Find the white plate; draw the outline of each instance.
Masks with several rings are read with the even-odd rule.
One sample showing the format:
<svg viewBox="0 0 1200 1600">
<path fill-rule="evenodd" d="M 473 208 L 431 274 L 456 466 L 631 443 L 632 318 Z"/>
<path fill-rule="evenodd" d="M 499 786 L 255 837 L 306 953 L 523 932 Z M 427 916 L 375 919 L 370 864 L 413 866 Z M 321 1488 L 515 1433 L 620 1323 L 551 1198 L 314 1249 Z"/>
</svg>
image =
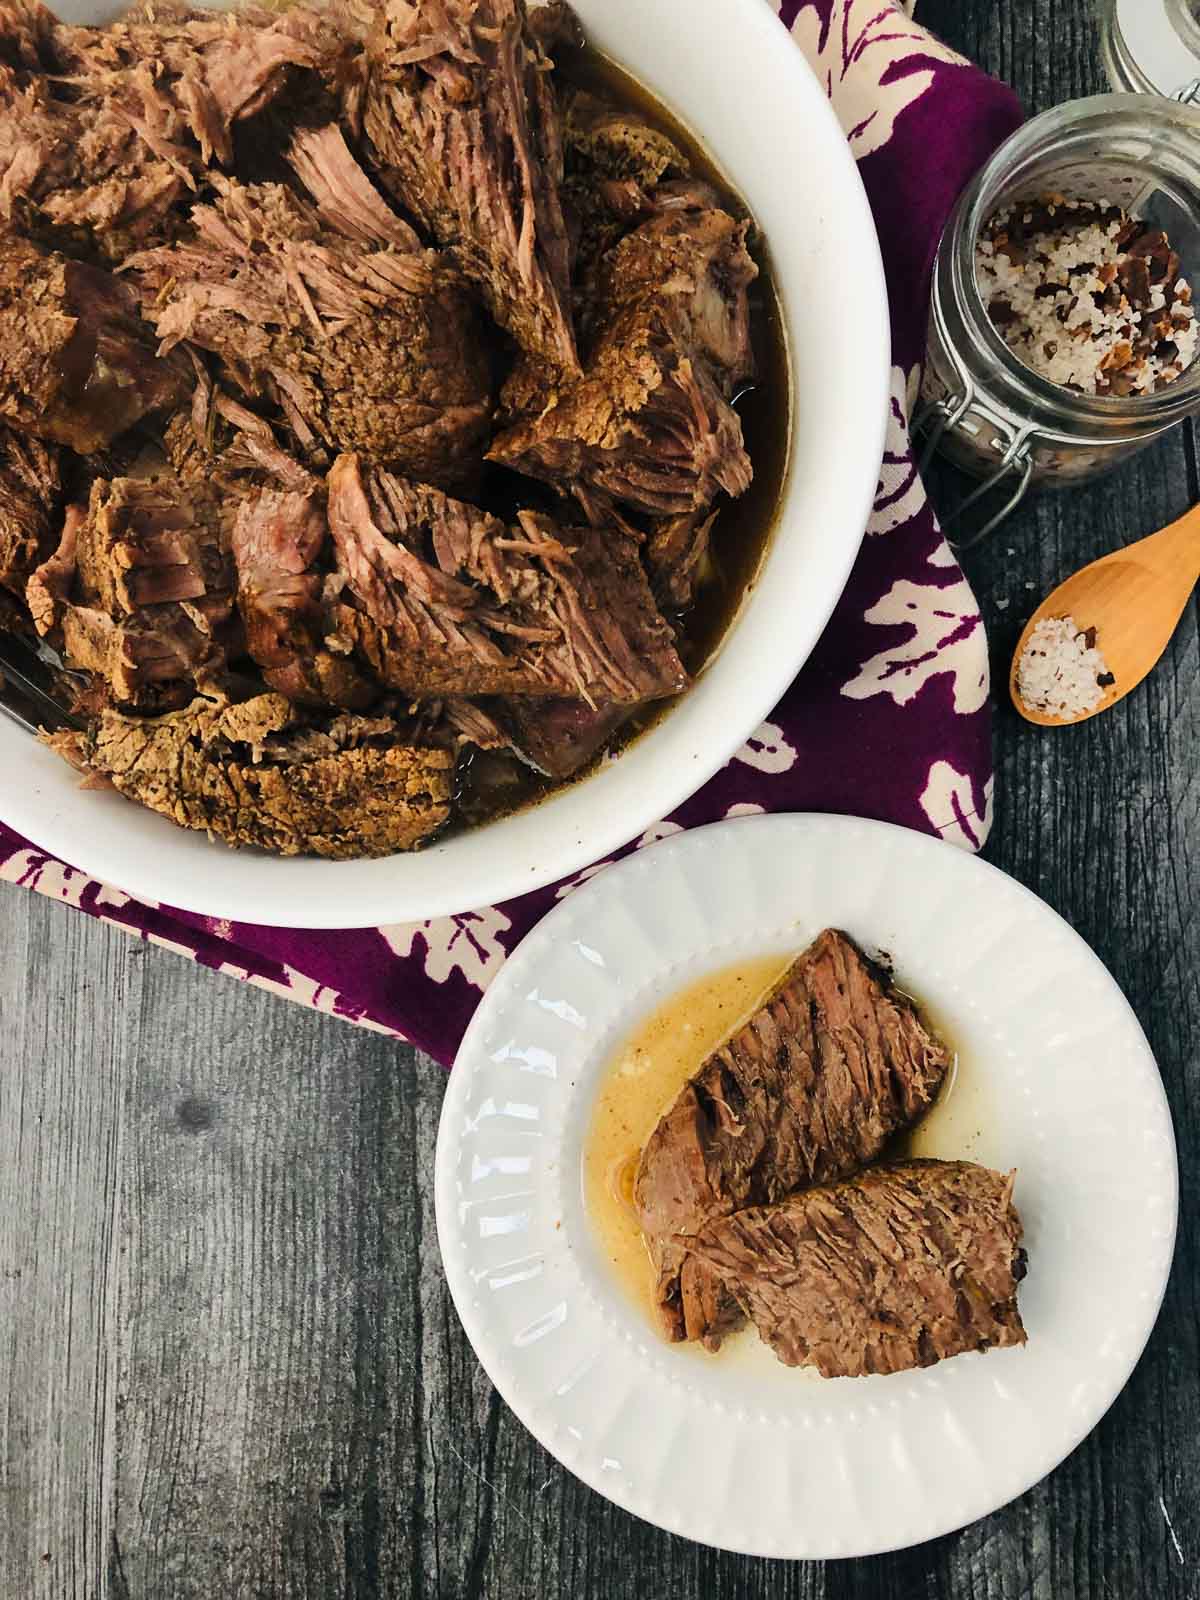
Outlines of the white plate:
<svg viewBox="0 0 1200 1600">
<path fill-rule="evenodd" d="M 864 1555 L 921 1542 L 987 1514 L 1033 1485 L 1085 1437 L 1124 1385 L 1157 1316 L 1173 1252 L 1178 1178 L 1171 1122 L 1157 1068 L 1137 1020 L 1103 965 L 1063 920 L 1016 882 L 953 847 L 880 823 L 821 816 L 783 816 L 718 824 L 669 839 L 603 872 L 556 907 L 509 959 L 474 1017 L 449 1082 L 437 1147 L 436 1206 L 441 1247 L 452 1295 L 481 1363 L 515 1414 L 564 1465 L 615 1503 L 675 1533 L 735 1551 L 800 1559 Z M 919 1373 L 827 1381 L 783 1367 L 750 1335 L 716 1358 L 659 1340 L 597 1253 L 581 1198 L 581 1149 L 600 1073 L 616 1044 L 665 997 L 706 972 L 752 956 L 797 951 L 828 924 L 893 957 L 900 981 L 935 1010 L 979 1096 L 981 1134 L 946 1115 L 946 1147 L 931 1152 L 1018 1170 L 1016 1192 L 1030 1264 L 1019 1298 L 1030 1341 L 1025 1348 L 962 1356 Z"/>
<path fill-rule="evenodd" d="M 577 8 L 596 43 L 630 68 L 700 133 L 736 188 L 746 197 L 770 243 L 794 362 L 790 394 L 778 397 L 794 418 L 793 462 L 765 568 L 715 661 L 674 711 L 621 758 L 533 810 L 409 855 L 359 862 L 284 860 L 215 845 L 119 798 L 81 789 L 72 769 L 0 718 L 0 817 L 24 835 L 86 872 L 133 894 L 211 916 L 286 926 L 351 927 L 432 918 L 490 904 L 552 882 L 611 852 L 674 809 L 721 767 L 770 712 L 811 652 L 845 584 L 869 514 L 881 457 L 889 386 L 889 339 L 885 285 L 873 223 L 847 143 L 810 69 L 769 8 L 759 0 L 579 0 Z M 70 20 L 108 19 L 114 8 L 105 0 L 69 0 Z"/>
</svg>

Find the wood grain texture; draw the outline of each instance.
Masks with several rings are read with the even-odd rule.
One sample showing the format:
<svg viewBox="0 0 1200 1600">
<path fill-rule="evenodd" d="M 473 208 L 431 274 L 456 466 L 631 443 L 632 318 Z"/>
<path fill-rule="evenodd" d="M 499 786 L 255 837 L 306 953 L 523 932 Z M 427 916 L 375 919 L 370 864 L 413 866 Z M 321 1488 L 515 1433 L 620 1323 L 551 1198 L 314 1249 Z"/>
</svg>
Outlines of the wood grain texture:
<svg viewBox="0 0 1200 1600">
<path fill-rule="evenodd" d="M 1042 1486 L 966 1531 L 887 1558 L 822 1566 L 729 1558 L 661 1533 L 613 1508 L 562 1471 L 510 1416 L 485 1380 L 458 1326 L 438 1265 L 430 1183 L 442 1070 L 384 1039 L 287 1005 L 10 888 L 0 892 L 0 1595 L 18 1600 L 606 1600 L 618 1593 L 677 1600 L 1188 1600 L 1200 1597 L 1200 1240 L 1197 1236 L 1200 1134 L 1200 621 L 1194 601 L 1159 671 L 1106 718 L 1050 735 L 1025 725 L 1003 704 L 997 716 L 998 810 L 989 857 L 1042 894 L 1095 946 L 1132 999 L 1159 1057 L 1179 1132 L 1184 1198 L 1178 1256 L 1159 1327 L 1129 1387 L 1094 1434 Z M 969 564 L 988 618 L 999 686 L 1020 629 L 1038 599 L 1074 567 L 1164 523 L 1200 498 L 1193 440 L 1178 433 L 1103 484 L 1034 502 Z M 1013 81 L 1033 109 L 1101 86 L 1089 0 L 923 0 L 924 19 L 955 46 Z"/>
<path fill-rule="evenodd" d="M 123 1077 L 140 979 L 140 949 L 33 895 L 13 890 L 4 896 L 0 940 L 0 1419 L 0 1592 L 40 1600 L 93 1593 L 111 1531 L 116 1310 L 114 1288 L 114 1206 L 121 1155 Z"/>
</svg>

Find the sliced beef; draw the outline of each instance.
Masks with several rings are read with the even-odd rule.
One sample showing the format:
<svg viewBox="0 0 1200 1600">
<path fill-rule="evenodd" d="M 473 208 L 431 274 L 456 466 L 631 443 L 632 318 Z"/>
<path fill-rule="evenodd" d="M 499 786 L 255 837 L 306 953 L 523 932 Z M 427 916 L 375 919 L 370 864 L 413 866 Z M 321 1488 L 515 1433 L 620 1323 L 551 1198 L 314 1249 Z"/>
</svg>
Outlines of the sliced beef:
<svg viewBox="0 0 1200 1600">
<path fill-rule="evenodd" d="M 148 330 L 137 315 L 136 302 L 126 287 L 103 271 L 42 250 L 15 236 L 0 237 L 0 420 L 14 429 L 85 453 L 99 449 L 151 412 L 178 403 L 184 395 L 183 373 L 177 363 L 157 359 Z"/>
<path fill-rule="evenodd" d="M 186 827 L 202 830 L 229 844 L 255 846 L 285 855 L 309 854 L 338 859 L 379 856 L 413 848 L 441 827 L 449 816 L 454 757 L 447 749 L 414 745 L 393 720 L 343 715 L 321 725 L 302 715 L 279 694 L 265 694 L 237 705 L 220 698 L 203 698 L 162 717 L 132 717 L 108 709 L 90 731 L 47 736 L 46 742 L 93 780 L 109 782 L 124 795 Z"/>
<path fill-rule="evenodd" d="M 175 246 L 138 254 L 128 262 L 165 350 L 185 339 L 220 356 L 224 372 L 249 397 L 264 397 L 281 407 L 304 449 L 354 449 L 434 481 L 455 483 L 474 470 L 490 413 L 490 373 L 472 309 L 455 274 L 431 253 L 365 247 L 323 227 L 315 211 L 276 183 L 247 186 L 216 176 L 218 199 L 193 209 L 194 237 Z M 391 242 L 404 236 L 398 218 Z"/>
<path fill-rule="evenodd" d="M 559 371 L 576 372 L 578 365 L 570 309 L 568 241 L 559 192 L 563 169 L 560 116 L 545 54 L 529 28 L 524 0 L 388 0 L 369 48 L 362 116 L 370 155 L 382 183 L 440 245 L 447 246 L 465 275 L 477 286 L 492 314 L 523 350 Z"/>
<path fill-rule="evenodd" d="M 351 646 L 373 675 L 390 688 L 421 698 L 499 694 L 568 695 L 599 705 L 634 703 L 676 692 L 687 683 L 669 630 L 654 606 L 634 545 L 585 529 L 560 529 L 544 516 L 522 511 L 514 528 L 475 508 L 377 469 L 364 475 L 358 458 L 346 455 L 336 462 L 328 481 L 329 522 L 347 603 L 336 607 L 336 644 Z"/>
<path fill-rule="evenodd" d="M 62 497 L 62 477 L 60 451 L 54 446 L 0 427 L 0 587 L 24 606 L 26 585 L 35 568 L 52 553 L 56 541 Z"/>
<path fill-rule="evenodd" d="M 893 1373 L 926 1366 L 960 1353 L 1025 1344 L 1026 1336 L 1017 1303 L 1017 1285 L 1025 1271 L 1020 1220 L 1012 1202 L 1013 1177 L 963 1162 L 917 1161 L 873 1169 L 845 1183 L 806 1190 L 776 1205 L 745 1210 L 710 1225 L 691 1247 L 736 1296 L 763 1338 L 786 1365 L 815 1367 L 824 1377 Z"/>
<path fill-rule="evenodd" d="M 220 539 L 218 507 L 197 489 L 186 489 L 175 477 L 166 475 L 153 479 L 120 478 L 93 482 L 86 514 L 77 508 L 68 516 L 58 550 L 32 577 L 26 593 L 38 630 L 59 640 L 68 665 L 95 674 L 118 705 L 150 710 L 177 707 L 191 699 L 196 687 L 217 679 L 236 644 L 233 631 L 232 571 Z"/>
<path fill-rule="evenodd" d="M 753 476 L 738 418 L 728 401 L 751 370 L 746 290 L 756 271 L 744 245 L 746 226 L 723 212 L 683 210 L 654 217 L 626 237 L 604 259 L 598 296 L 598 329 L 583 379 L 543 391 L 539 407 L 494 440 L 489 458 L 570 491 L 580 484 L 588 491 L 639 512 L 675 517 L 709 509 L 720 491 L 736 497 L 747 488 Z"/>
<path fill-rule="evenodd" d="M 637 1174 L 634 1197 L 658 1275 L 656 1291 L 664 1328 L 671 1339 L 700 1339 L 715 1349 L 734 1311 L 706 1260 L 691 1253 L 691 1242 L 711 1221 L 744 1208 L 777 1201 L 801 1186 L 835 1181 L 877 1158 L 893 1133 L 916 1120 L 935 1099 L 949 1065 L 949 1052 L 926 1030 L 913 1006 L 843 933 L 828 929 L 799 957 L 761 1008 L 686 1084 L 646 1144 Z"/>
<path fill-rule="evenodd" d="M 267 487 L 243 499 L 231 542 L 237 569 L 237 603 L 245 626 L 248 652 L 262 670 L 266 683 L 296 703 L 360 708 L 370 703 L 376 691 L 350 659 L 326 647 L 325 580 L 317 566 L 329 537 L 322 485 L 315 480 L 300 488 Z"/>
<path fill-rule="evenodd" d="M 40 27 L 39 67 L 27 65 L 0 79 L 0 217 L 52 242 L 118 263 L 134 249 L 173 238 L 182 219 L 181 207 L 199 186 L 210 163 L 231 161 L 233 125 L 267 106 L 286 84 L 289 73 L 305 67 L 333 74 L 347 47 L 327 17 L 301 5 L 282 14 L 253 6 L 232 13 L 158 4 L 137 8 L 108 28 Z"/>
</svg>

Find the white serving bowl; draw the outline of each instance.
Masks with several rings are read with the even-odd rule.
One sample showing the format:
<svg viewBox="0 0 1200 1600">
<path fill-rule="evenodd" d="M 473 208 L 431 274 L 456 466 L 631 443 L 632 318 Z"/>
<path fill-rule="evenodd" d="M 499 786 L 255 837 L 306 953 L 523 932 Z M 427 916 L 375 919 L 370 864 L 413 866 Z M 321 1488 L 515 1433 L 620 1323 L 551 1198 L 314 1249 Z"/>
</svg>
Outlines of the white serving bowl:
<svg viewBox="0 0 1200 1600">
<path fill-rule="evenodd" d="M 811 653 L 839 597 L 861 541 L 878 479 L 889 389 L 890 351 L 885 285 L 873 222 L 849 148 L 816 79 L 764 0 L 574 0 L 593 42 L 644 82 L 698 135 L 752 209 L 770 245 L 792 356 L 790 405 L 794 432 L 788 480 L 766 560 L 719 652 L 680 704 L 616 760 L 537 806 L 413 854 L 349 863 L 273 858 L 212 843 L 110 793 L 82 790 L 69 766 L 0 718 L 0 818 L 36 844 L 132 895 L 215 917 L 299 927 L 350 927 L 419 920 L 471 910 L 543 886 L 613 851 L 679 805 L 723 765 L 772 709 Z M 112 7 L 76 0 L 57 9 L 70 21 L 108 21 Z"/>
</svg>

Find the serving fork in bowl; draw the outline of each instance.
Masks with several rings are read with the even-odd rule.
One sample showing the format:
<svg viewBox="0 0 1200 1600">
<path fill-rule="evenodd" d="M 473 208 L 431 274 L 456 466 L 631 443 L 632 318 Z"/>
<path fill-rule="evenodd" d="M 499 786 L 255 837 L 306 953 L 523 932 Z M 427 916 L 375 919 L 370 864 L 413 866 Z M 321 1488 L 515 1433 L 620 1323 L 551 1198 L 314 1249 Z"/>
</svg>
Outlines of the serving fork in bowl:
<svg viewBox="0 0 1200 1600">
<path fill-rule="evenodd" d="M 0 633 L 0 712 L 35 738 L 41 729 L 79 728 L 80 722 L 63 703 L 60 685 L 56 680 L 58 665 L 48 650 L 31 647 L 14 635 Z"/>
</svg>

